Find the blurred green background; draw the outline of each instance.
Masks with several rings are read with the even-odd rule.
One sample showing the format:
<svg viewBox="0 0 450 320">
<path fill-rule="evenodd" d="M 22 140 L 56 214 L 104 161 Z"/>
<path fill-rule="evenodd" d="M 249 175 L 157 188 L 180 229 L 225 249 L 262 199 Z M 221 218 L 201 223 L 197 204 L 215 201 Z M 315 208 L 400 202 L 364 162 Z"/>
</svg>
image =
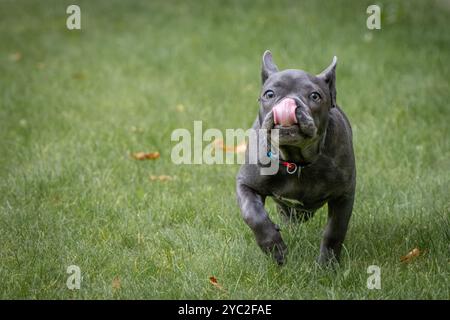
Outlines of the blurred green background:
<svg viewBox="0 0 450 320">
<path fill-rule="evenodd" d="M 450 1 L 376 1 L 382 11 L 382 30 L 368 30 L 366 25 L 368 1 L 77 1 L 81 9 L 81 30 L 66 29 L 66 8 L 75 1 L 22 1 L 0 0 L 0 298 L 75 299 L 85 298 L 298 299 L 426 299 L 449 298 L 450 229 L 449 174 L 449 111 Z M 203 120 L 203 128 L 249 128 L 257 114 L 261 55 L 265 49 L 270 49 L 279 68 L 300 68 L 315 74 L 323 70 L 337 54 L 337 101 L 352 122 L 358 174 L 356 203 L 340 267 L 334 271 L 320 269 L 315 263 L 326 215 L 325 207 L 306 225 L 282 224 L 271 201 L 268 206 L 272 219 L 282 225 L 282 234 L 290 250 L 286 266 L 279 268 L 259 250 L 249 229 L 242 220 L 235 200 L 234 179 L 238 165 L 172 165 L 170 158 L 171 148 L 170 133 L 177 128 L 193 129 L 193 120 Z M 83 278 L 80 290 L 67 290 L 67 266 L 79 265 Z M 368 265 L 381 267 L 382 290 L 368 290 L 366 286 Z M 140 151 L 159 151 L 162 158 L 152 161 L 135 161 L 128 154 Z M 399 259 L 414 248 L 420 249 L 420 255 L 408 264 Z M 150 181 L 150 175 L 171 175 L 174 181 Z M 224 289 L 218 289 L 208 281 L 213 275 Z"/>
</svg>

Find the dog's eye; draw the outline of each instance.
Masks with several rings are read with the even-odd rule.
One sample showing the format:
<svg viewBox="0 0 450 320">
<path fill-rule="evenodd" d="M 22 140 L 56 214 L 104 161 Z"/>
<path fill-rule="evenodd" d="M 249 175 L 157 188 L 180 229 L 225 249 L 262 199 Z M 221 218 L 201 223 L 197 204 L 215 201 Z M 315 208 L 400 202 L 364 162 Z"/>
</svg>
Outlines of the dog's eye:
<svg viewBox="0 0 450 320">
<path fill-rule="evenodd" d="M 263 96 L 267 99 L 272 99 L 275 95 L 274 91 L 272 90 L 267 90 L 264 94 Z"/>
<path fill-rule="evenodd" d="M 310 97 L 310 99 L 316 102 L 320 101 L 321 97 L 319 93 L 315 92 L 311 93 L 309 97 Z"/>
</svg>

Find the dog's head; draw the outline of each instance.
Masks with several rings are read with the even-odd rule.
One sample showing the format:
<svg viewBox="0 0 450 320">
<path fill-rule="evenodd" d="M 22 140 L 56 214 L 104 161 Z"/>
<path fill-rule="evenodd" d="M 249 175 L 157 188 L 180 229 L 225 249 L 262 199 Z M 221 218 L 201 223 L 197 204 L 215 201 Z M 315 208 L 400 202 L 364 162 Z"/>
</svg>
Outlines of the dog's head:
<svg viewBox="0 0 450 320">
<path fill-rule="evenodd" d="M 335 56 L 331 65 L 318 75 L 312 75 L 301 70 L 290 69 L 279 71 L 273 60 L 271 52 L 267 51 L 263 54 L 262 65 L 262 88 L 259 100 L 260 105 L 259 117 L 262 129 L 279 129 L 279 146 L 290 146 L 302 148 L 318 140 L 324 133 L 328 124 L 329 110 L 336 106 L 335 71 L 337 60 Z"/>
</svg>

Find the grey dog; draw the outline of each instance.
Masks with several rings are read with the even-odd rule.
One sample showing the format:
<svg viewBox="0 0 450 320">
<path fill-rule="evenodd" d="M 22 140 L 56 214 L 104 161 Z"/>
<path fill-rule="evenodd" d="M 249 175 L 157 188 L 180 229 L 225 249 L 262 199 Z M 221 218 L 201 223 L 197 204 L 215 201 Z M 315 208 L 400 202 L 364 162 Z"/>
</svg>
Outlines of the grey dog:
<svg viewBox="0 0 450 320">
<path fill-rule="evenodd" d="M 278 212 L 289 220 L 303 222 L 312 217 L 315 211 L 327 203 L 328 207 L 328 218 L 320 248 L 318 263 L 325 264 L 339 260 L 340 253 L 352 212 L 355 194 L 355 183 L 356 175 L 351 126 L 345 114 L 336 103 L 336 57 L 324 71 L 317 75 L 312 75 L 301 70 L 290 69 L 279 71 L 273 60 L 271 52 L 265 51 L 262 60 L 262 88 L 259 100 L 260 105 L 258 115 L 252 127 L 257 131 L 278 129 L 279 137 L 275 152 L 268 152 L 267 157 L 277 157 L 279 169 L 274 175 L 261 175 L 261 163 L 252 164 L 248 162 L 250 147 L 246 152 L 246 163 L 242 165 L 236 179 L 238 203 L 244 220 L 254 233 L 257 243 L 264 252 L 271 254 L 280 265 L 285 262 L 287 248 L 281 236 L 279 226 L 272 222 L 265 208 L 265 199 L 271 196 L 277 205 Z M 297 123 L 286 127 L 274 123 L 273 107 L 282 100 L 287 98 L 295 100 L 295 115 Z"/>
</svg>

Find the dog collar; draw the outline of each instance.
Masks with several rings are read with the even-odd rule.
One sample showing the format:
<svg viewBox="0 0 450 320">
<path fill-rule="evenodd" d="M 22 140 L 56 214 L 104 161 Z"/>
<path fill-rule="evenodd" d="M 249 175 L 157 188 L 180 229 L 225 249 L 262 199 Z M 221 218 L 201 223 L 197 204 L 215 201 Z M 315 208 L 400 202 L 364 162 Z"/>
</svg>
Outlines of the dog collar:
<svg viewBox="0 0 450 320">
<path fill-rule="evenodd" d="M 300 175 L 300 170 L 309 165 L 310 164 L 304 164 L 293 162 L 285 161 L 280 158 L 279 157 L 277 154 L 273 154 L 270 150 L 267 154 L 268 157 L 274 159 L 278 159 L 281 165 L 286 167 L 286 170 L 288 174 L 294 174 L 298 169 Z"/>
</svg>

